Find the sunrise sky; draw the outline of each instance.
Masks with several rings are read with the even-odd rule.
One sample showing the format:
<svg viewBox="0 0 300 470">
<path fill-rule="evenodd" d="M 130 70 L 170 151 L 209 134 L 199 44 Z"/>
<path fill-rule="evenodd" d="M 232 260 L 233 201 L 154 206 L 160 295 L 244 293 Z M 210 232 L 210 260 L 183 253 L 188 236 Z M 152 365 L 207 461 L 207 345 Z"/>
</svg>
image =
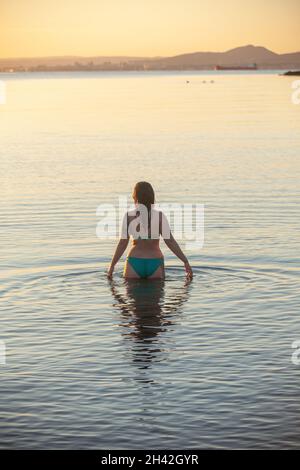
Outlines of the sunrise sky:
<svg viewBox="0 0 300 470">
<path fill-rule="evenodd" d="M 261 45 L 280 53 L 300 51 L 300 0 L 294 0 L 65 0 L 0 0 L 0 58 L 63 55 L 82 55 L 86 56 L 101 55 L 166 56 L 195 51 L 222 51 L 235 47 L 248 44 Z"/>
</svg>

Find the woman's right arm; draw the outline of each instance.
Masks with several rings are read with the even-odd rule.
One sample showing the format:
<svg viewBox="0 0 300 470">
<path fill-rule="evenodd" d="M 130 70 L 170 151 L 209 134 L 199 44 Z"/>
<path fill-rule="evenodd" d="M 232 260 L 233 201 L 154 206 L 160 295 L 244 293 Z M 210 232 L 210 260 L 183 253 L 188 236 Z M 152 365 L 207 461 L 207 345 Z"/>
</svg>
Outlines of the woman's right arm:
<svg viewBox="0 0 300 470">
<path fill-rule="evenodd" d="M 179 245 L 173 236 L 170 227 L 169 223 L 165 215 L 161 211 L 160 228 L 160 234 L 162 235 L 165 242 L 167 246 L 184 264 L 187 277 L 191 279 L 193 275 L 192 269 L 187 258 L 184 254 Z"/>
<path fill-rule="evenodd" d="M 187 258 L 182 251 L 179 245 L 173 236 L 171 232 L 169 238 L 164 238 L 164 240 L 167 246 L 184 264 L 186 273 L 189 278 L 193 278 L 193 272 L 191 267 Z"/>
</svg>

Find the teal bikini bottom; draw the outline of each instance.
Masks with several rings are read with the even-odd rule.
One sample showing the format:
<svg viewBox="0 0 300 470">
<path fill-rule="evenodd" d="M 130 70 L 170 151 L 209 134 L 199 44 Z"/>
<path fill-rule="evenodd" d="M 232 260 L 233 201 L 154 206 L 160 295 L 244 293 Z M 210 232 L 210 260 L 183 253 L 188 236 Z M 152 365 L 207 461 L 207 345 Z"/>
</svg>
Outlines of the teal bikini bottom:
<svg viewBox="0 0 300 470">
<path fill-rule="evenodd" d="M 163 265 L 163 258 L 144 258 L 128 257 L 127 260 L 130 265 L 136 273 L 138 275 L 142 278 L 147 278 L 151 276 L 158 268 L 158 267 Z"/>
</svg>

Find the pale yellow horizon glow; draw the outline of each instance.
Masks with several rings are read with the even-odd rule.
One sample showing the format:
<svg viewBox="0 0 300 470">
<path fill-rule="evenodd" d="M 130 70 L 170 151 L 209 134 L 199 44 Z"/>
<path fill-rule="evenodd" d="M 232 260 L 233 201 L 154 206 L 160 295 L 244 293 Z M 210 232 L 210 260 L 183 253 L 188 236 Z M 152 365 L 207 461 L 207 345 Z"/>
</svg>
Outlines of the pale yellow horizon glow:
<svg viewBox="0 0 300 470">
<path fill-rule="evenodd" d="M 168 56 L 197 51 L 222 51 L 248 44 L 261 45 L 278 53 L 295 52 L 300 50 L 300 0 L 227 0 L 51 0 L 0 0 L 0 58 L 76 55 L 85 56 Z"/>
</svg>

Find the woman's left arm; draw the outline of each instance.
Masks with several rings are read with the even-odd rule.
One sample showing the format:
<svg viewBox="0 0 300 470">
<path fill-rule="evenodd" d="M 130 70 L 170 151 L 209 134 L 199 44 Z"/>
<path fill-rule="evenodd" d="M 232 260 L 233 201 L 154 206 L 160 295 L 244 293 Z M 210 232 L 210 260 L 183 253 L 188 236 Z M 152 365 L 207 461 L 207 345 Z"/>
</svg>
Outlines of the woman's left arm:
<svg viewBox="0 0 300 470">
<path fill-rule="evenodd" d="M 127 247 L 129 242 L 128 225 L 128 213 L 125 213 L 123 219 L 122 223 L 121 230 L 120 238 L 113 257 L 109 267 L 108 270 L 107 275 L 111 280 L 114 269 L 115 266 L 123 254 Z"/>
<path fill-rule="evenodd" d="M 117 263 L 123 254 L 127 247 L 129 242 L 129 239 L 127 238 L 121 238 L 119 241 L 115 251 L 115 253 L 110 264 L 107 274 L 108 277 L 111 278 L 114 270 L 114 268 Z"/>
</svg>

